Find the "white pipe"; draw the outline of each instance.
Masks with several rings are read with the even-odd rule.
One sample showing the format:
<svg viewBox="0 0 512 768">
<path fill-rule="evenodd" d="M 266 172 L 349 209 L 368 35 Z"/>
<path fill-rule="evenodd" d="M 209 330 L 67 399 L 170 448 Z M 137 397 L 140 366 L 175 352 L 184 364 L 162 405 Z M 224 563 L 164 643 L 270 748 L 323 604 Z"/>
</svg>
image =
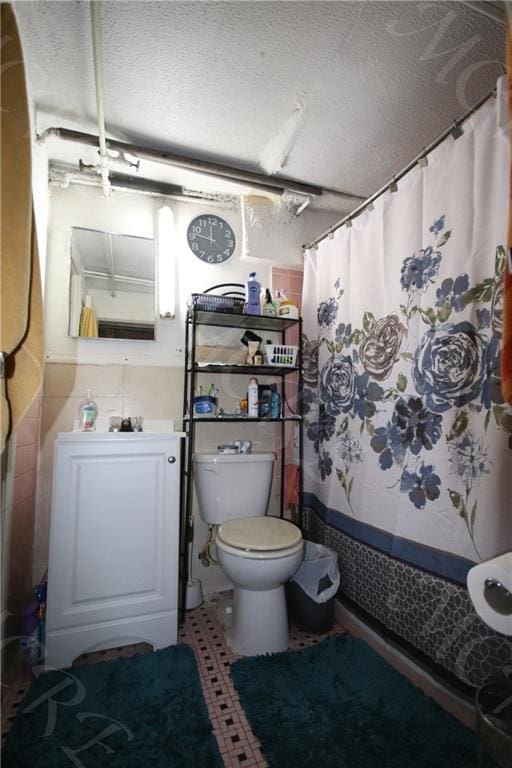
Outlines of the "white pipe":
<svg viewBox="0 0 512 768">
<path fill-rule="evenodd" d="M 106 197 L 109 197 L 111 193 L 111 187 L 109 178 L 108 153 L 106 144 L 105 123 L 103 100 L 103 83 L 101 61 L 101 48 L 100 31 L 99 0 L 91 0 L 90 4 L 91 10 L 91 24 L 93 51 L 93 59 L 95 82 L 99 145 L 100 166 L 99 170 L 103 192 Z"/>
</svg>

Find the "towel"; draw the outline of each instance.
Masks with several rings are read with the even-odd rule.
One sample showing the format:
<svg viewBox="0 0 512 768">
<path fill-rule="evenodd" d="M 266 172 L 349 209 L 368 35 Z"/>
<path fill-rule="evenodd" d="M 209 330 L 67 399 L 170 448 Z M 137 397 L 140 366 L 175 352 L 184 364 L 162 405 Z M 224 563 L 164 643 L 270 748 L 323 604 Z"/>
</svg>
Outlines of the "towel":
<svg viewBox="0 0 512 768">
<path fill-rule="evenodd" d="M 285 508 L 289 508 L 292 504 L 297 505 L 299 502 L 299 467 L 296 465 L 290 464 L 285 466 L 284 485 L 284 496 Z"/>
<path fill-rule="evenodd" d="M 503 396 L 507 403 L 512 404 L 512 267 L 511 263 L 512 235 L 512 165 L 511 163 L 510 174 L 508 245 L 508 250 L 504 272 L 504 294 L 503 298 L 504 310 L 504 325 L 503 325 L 501 382 Z M 508 81 L 508 98 L 510 111 L 512 115 L 512 11 L 509 10 L 508 22 L 507 47 Z M 511 144 L 512 146 L 512 128 L 509 128 Z"/>
</svg>

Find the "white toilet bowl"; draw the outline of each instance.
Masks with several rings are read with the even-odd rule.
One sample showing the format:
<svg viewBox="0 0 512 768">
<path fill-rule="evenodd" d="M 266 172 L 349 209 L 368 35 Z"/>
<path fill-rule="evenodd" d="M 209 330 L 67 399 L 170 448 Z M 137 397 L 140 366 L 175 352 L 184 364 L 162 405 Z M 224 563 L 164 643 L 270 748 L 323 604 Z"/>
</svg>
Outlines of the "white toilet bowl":
<svg viewBox="0 0 512 768">
<path fill-rule="evenodd" d="M 217 556 L 221 567 L 234 586 L 234 603 L 229 640 L 234 650 L 241 655 L 255 655 L 285 651 L 289 644 L 288 623 L 284 587 L 284 583 L 295 573 L 303 559 L 303 545 L 301 531 L 293 524 L 278 518 L 259 516 L 230 520 L 218 526 L 216 537 Z"/>
</svg>

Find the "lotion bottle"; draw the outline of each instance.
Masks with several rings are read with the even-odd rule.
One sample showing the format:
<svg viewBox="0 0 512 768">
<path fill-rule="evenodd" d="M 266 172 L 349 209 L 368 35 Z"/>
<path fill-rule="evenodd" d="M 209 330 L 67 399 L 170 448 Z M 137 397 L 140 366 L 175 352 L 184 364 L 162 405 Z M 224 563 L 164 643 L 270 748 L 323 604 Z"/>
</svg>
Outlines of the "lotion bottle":
<svg viewBox="0 0 512 768">
<path fill-rule="evenodd" d="M 260 305 L 261 284 L 256 279 L 256 272 L 250 272 L 249 279 L 246 284 L 246 313 L 252 315 L 260 315 L 261 310 Z"/>
</svg>

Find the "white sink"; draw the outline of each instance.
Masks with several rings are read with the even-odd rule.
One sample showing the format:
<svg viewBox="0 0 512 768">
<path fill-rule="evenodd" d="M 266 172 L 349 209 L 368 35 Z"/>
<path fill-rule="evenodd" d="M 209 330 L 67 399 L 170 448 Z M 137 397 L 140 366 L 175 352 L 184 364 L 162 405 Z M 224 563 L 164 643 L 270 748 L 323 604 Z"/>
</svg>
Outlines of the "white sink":
<svg viewBox="0 0 512 768">
<path fill-rule="evenodd" d="M 164 434 L 168 435 L 171 433 L 177 437 L 183 437 L 185 433 L 179 432 L 175 432 L 174 425 L 174 421 L 170 419 L 166 420 L 144 420 L 142 432 L 109 432 L 109 417 L 103 416 L 98 416 L 96 423 L 96 429 L 92 432 L 80 432 L 78 428 L 79 420 L 75 420 L 73 426 L 73 431 L 69 433 L 60 433 L 59 436 L 65 435 L 82 436 L 86 438 L 92 436 L 102 436 L 107 435 L 115 438 L 120 436 L 139 437 L 150 434 Z"/>
</svg>

